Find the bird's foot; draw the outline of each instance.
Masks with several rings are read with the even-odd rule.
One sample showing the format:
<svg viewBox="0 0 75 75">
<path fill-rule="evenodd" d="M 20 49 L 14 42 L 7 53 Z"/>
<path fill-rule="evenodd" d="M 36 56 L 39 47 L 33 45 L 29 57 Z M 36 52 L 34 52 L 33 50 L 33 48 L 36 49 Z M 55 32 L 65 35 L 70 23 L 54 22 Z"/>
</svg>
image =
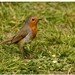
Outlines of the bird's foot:
<svg viewBox="0 0 75 75">
<path fill-rule="evenodd" d="M 34 58 L 30 55 L 32 54 L 27 53 L 29 54 L 23 55 L 24 60 L 25 59 L 30 59 Z"/>
</svg>

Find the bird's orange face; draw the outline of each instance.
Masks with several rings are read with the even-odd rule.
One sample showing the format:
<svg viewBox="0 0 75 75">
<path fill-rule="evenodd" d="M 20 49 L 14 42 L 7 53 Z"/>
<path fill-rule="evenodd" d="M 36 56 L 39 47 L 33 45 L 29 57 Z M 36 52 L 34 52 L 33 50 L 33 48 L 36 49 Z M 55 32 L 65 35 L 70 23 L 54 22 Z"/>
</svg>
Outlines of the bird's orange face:
<svg viewBox="0 0 75 75">
<path fill-rule="evenodd" d="M 32 17 L 30 21 L 30 26 L 33 27 L 36 25 L 37 25 L 37 24 L 39 20 L 39 18 L 37 17 Z"/>
</svg>

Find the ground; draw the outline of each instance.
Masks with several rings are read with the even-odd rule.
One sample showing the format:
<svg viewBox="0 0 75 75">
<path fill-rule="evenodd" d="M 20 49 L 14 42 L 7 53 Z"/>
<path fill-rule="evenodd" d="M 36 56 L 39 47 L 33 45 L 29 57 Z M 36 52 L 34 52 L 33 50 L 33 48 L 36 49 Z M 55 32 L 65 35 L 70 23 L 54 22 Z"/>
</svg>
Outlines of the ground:
<svg viewBox="0 0 75 75">
<path fill-rule="evenodd" d="M 36 38 L 29 44 L 25 45 L 26 51 L 31 54 L 33 58 L 31 59 L 22 59 L 22 55 L 19 48 L 16 44 L 11 44 L 0 45 L 0 73 L 3 74 L 75 74 L 75 3 L 70 3 L 72 2 L 67 3 L 57 2 L 28 2 L 16 3 L 12 2 L 8 3 L 8 2 L 6 3 L 0 3 L 0 42 L 9 38 L 10 37 L 15 35 L 25 23 L 28 17 L 33 16 L 37 16 L 43 19 L 37 24 L 38 28 L 38 32 Z"/>
</svg>

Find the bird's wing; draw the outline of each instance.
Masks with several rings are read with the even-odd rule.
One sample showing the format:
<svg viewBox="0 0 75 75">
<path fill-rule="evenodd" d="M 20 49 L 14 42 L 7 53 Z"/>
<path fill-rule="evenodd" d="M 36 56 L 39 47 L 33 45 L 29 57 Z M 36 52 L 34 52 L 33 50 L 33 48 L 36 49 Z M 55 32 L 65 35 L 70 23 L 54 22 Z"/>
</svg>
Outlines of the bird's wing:
<svg viewBox="0 0 75 75">
<path fill-rule="evenodd" d="M 26 37 L 26 35 L 31 31 L 28 29 L 24 30 L 26 29 L 21 29 L 18 33 L 18 34 L 14 36 L 11 42 L 11 43 L 15 43 L 19 41 L 25 37 Z"/>
</svg>

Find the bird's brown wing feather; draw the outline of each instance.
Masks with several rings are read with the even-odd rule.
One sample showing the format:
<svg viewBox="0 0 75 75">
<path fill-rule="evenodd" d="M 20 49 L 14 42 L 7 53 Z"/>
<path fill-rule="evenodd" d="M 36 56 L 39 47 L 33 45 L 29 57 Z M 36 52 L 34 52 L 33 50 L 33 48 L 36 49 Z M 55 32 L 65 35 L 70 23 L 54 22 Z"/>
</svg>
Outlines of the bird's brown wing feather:
<svg viewBox="0 0 75 75">
<path fill-rule="evenodd" d="M 19 41 L 25 37 L 29 32 L 29 30 L 25 30 L 21 29 L 23 30 L 19 31 L 19 33 L 15 36 L 13 38 L 11 42 L 11 43 L 15 43 Z"/>
</svg>

